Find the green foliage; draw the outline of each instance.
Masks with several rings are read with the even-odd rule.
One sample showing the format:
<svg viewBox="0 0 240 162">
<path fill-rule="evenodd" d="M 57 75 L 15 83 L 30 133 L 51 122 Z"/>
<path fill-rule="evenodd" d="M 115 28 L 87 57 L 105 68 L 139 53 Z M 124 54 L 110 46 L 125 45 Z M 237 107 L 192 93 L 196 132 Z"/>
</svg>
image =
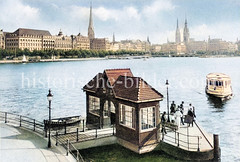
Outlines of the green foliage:
<svg viewBox="0 0 240 162">
<path fill-rule="evenodd" d="M 53 56 L 56 56 L 60 58 L 83 58 L 98 57 L 115 56 L 113 55 L 118 56 L 131 55 L 129 56 L 144 55 L 145 53 L 146 52 L 134 51 L 121 50 L 115 51 L 95 50 L 86 50 L 78 49 L 80 50 L 74 49 L 66 51 L 62 50 L 52 50 L 54 49 L 48 50 L 37 50 L 31 51 L 28 49 L 21 50 L 21 49 L 16 50 L 12 50 L 0 49 L 0 59 L 5 59 L 3 58 L 12 59 L 15 57 L 20 57 L 24 55 L 31 57 L 39 56 L 43 59 L 49 59 Z"/>
<path fill-rule="evenodd" d="M 149 153 L 143 154 L 138 154 L 120 146 L 120 145 L 115 144 L 113 145 L 97 147 L 83 150 L 80 150 L 80 153 L 86 161 L 97 161 L 102 162 L 106 161 L 127 162 L 153 162 L 151 161 L 160 162 L 181 162 L 181 161 L 167 155 L 160 151 L 153 151 Z"/>
</svg>

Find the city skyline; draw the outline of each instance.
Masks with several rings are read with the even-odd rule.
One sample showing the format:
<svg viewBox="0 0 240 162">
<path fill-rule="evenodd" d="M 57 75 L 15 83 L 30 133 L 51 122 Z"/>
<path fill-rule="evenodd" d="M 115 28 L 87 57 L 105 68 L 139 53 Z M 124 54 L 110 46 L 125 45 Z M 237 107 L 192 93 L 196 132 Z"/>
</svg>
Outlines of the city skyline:
<svg viewBox="0 0 240 162">
<path fill-rule="evenodd" d="M 134 0 L 130 1 L 125 0 L 120 2 L 116 1 L 98 0 L 93 1 L 93 21 L 95 37 L 107 37 L 111 41 L 113 32 L 115 35 L 116 41 L 128 39 L 135 39 L 146 40 L 149 35 L 151 43 L 165 43 L 168 37 L 169 41 L 175 41 L 176 21 L 178 18 L 181 34 L 183 31 L 185 17 L 188 21 L 188 26 L 190 34 L 190 38 L 194 38 L 197 40 L 207 40 L 209 35 L 213 38 L 221 38 L 228 41 L 236 41 L 237 37 L 240 37 L 240 20 L 238 23 L 240 2 L 236 0 L 222 0 L 220 1 L 214 0 L 210 2 L 206 0 L 201 1 L 179 0 L 169 0 L 165 1 L 161 0 L 139 1 Z M 80 33 L 87 36 L 89 20 L 89 13 L 90 1 L 79 0 L 77 1 L 53 0 L 50 2 L 44 2 L 40 0 L 31 1 L 29 0 L 11 0 L 0 2 L 0 10 L 4 13 L 0 15 L 0 27 L 5 31 L 13 32 L 17 28 L 28 28 L 49 30 L 54 35 L 58 33 L 61 28 L 65 36 L 68 35 Z M 11 12 L 8 11 L 11 7 Z"/>
</svg>

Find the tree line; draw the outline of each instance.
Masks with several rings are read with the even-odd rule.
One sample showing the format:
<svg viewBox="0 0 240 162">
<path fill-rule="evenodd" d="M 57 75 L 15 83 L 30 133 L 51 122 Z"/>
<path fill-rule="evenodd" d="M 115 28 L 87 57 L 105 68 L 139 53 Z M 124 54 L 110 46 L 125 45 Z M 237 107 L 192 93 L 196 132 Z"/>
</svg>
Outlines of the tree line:
<svg viewBox="0 0 240 162">
<path fill-rule="evenodd" d="M 28 49 L 21 50 L 21 49 L 14 50 L 0 49 L 0 59 L 5 59 L 3 58 L 11 59 L 23 56 L 23 55 L 31 57 L 39 56 L 43 59 L 49 59 L 53 57 L 51 56 L 55 56 L 59 58 L 84 58 L 97 57 L 116 56 L 121 56 L 128 55 L 132 56 L 139 55 L 143 55 L 147 52 L 137 51 L 122 50 L 116 51 L 96 50 L 77 50 L 75 49 L 66 51 L 62 50 L 54 50 L 56 49 L 48 50 L 35 50 L 31 51 Z"/>
</svg>

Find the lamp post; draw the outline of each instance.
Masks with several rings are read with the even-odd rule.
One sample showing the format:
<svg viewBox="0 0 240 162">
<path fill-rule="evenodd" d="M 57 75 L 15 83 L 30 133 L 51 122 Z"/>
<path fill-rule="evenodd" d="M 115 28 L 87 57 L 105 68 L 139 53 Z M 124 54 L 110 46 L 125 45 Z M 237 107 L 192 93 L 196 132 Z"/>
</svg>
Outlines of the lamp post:
<svg viewBox="0 0 240 162">
<path fill-rule="evenodd" d="M 48 127 L 49 131 L 48 142 L 48 148 L 52 147 L 51 146 L 51 142 L 50 135 L 51 131 L 50 133 L 51 127 L 51 103 L 53 96 L 51 93 L 51 91 L 49 88 L 49 92 L 47 96 L 47 100 L 49 101 L 49 118 Z"/>
<path fill-rule="evenodd" d="M 167 122 L 170 122 L 169 111 L 169 99 L 168 88 L 169 84 L 167 79 L 166 81 L 166 85 L 167 91 L 167 103 L 168 117 Z"/>
</svg>

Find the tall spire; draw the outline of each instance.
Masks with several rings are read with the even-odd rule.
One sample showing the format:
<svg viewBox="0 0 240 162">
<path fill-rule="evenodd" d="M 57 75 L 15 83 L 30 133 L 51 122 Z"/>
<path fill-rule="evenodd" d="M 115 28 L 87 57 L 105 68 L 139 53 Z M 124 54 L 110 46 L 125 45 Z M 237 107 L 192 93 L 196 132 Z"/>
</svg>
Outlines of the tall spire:
<svg viewBox="0 0 240 162">
<path fill-rule="evenodd" d="M 115 43 L 115 34 L 113 32 L 113 41 L 111 42 Z"/>
<path fill-rule="evenodd" d="M 92 2 L 91 0 L 90 7 L 90 15 L 89 20 L 88 35 L 89 39 L 94 39 L 95 37 L 93 24 L 92 13 Z"/>
<path fill-rule="evenodd" d="M 177 26 L 176 31 L 175 42 L 177 43 L 181 43 L 181 39 L 180 30 L 178 24 L 178 18 L 177 20 Z"/>
<path fill-rule="evenodd" d="M 185 15 L 185 20 L 184 31 L 183 35 L 184 39 L 184 43 L 187 44 L 189 41 L 189 30 L 187 24 L 187 19 Z"/>
</svg>

